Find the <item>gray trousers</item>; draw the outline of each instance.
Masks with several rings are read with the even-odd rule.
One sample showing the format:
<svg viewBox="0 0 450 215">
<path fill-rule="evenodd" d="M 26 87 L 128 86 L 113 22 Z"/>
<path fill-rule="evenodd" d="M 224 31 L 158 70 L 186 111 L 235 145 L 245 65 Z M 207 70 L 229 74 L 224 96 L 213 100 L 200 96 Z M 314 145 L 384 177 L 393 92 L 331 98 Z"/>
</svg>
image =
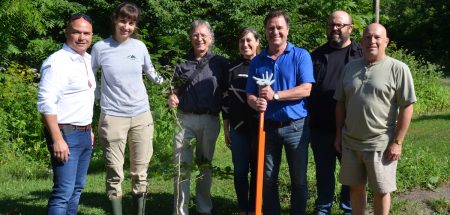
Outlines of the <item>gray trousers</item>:
<svg viewBox="0 0 450 215">
<path fill-rule="evenodd" d="M 175 132 L 174 139 L 174 162 L 178 173 L 174 178 L 174 214 L 181 215 L 189 215 L 190 189 L 190 176 L 194 159 L 194 151 L 195 153 L 195 162 L 199 169 L 200 174 L 196 178 L 196 210 L 200 213 L 210 213 L 212 209 L 211 193 L 210 195 L 212 180 L 212 168 L 211 163 L 213 156 L 216 142 L 220 129 L 219 117 L 207 114 L 190 114 L 179 112 L 178 117 L 180 125 Z"/>
</svg>

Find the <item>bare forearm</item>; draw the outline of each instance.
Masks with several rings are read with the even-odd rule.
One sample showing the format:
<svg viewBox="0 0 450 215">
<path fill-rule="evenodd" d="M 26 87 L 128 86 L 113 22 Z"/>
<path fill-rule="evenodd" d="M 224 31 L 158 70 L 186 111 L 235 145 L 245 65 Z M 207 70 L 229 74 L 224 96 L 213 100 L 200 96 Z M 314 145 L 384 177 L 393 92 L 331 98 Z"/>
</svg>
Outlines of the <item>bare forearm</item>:
<svg viewBox="0 0 450 215">
<path fill-rule="evenodd" d="M 411 104 L 409 105 L 399 109 L 399 114 L 397 120 L 396 132 L 395 133 L 394 139 L 399 140 L 403 140 L 406 135 L 407 132 L 412 118 L 413 112 L 413 105 Z"/>
<path fill-rule="evenodd" d="M 336 104 L 336 114 L 335 112 L 336 118 L 336 136 L 341 136 L 341 131 L 344 125 L 345 119 L 345 106 L 343 102 L 339 101 Z"/>
<path fill-rule="evenodd" d="M 230 124 L 229 126 L 229 120 L 228 119 L 224 119 L 223 121 L 223 125 L 224 133 L 229 133 L 229 128 Z"/>
<path fill-rule="evenodd" d="M 305 83 L 287 90 L 279 91 L 278 92 L 280 99 L 278 100 L 283 101 L 289 101 L 303 99 L 310 96 L 312 85 L 311 83 Z"/>
<path fill-rule="evenodd" d="M 257 97 L 255 95 L 251 94 L 247 94 L 247 102 L 249 106 L 255 110 L 258 110 L 256 104 Z"/>
<path fill-rule="evenodd" d="M 42 114 L 43 120 L 50 134 L 53 141 L 54 142 L 58 142 L 62 140 L 63 140 L 63 138 L 60 131 L 57 120 L 57 116 L 55 115 L 46 115 Z"/>
</svg>

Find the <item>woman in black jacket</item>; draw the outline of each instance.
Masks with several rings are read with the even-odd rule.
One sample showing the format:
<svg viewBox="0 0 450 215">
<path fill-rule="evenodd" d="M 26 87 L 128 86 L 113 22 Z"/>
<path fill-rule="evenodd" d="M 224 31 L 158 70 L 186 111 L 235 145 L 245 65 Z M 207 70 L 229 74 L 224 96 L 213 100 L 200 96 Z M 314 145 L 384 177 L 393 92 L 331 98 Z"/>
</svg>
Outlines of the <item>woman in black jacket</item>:
<svg viewBox="0 0 450 215">
<path fill-rule="evenodd" d="M 228 71 L 228 75 L 227 90 L 224 97 L 222 110 L 223 118 L 225 141 L 232 151 L 232 156 L 234 168 L 234 184 L 237 196 L 239 210 L 241 215 L 254 214 L 255 208 L 256 170 L 257 137 L 258 121 L 258 113 L 249 107 L 246 101 L 246 96 L 245 87 L 247 80 L 247 75 L 251 60 L 259 51 L 259 35 L 254 29 L 248 28 L 243 28 L 239 34 L 239 50 L 242 57 L 231 65 Z M 248 176 L 249 171 L 251 174 L 249 183 Z"/>
</svg>

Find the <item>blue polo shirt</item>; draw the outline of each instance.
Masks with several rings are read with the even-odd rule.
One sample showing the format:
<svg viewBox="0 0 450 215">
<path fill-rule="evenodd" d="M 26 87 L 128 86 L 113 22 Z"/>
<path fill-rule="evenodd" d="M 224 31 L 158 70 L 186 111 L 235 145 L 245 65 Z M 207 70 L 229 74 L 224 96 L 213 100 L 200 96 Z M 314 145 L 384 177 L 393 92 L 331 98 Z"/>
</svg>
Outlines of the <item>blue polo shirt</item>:
<svg viewBox="0 0 450 215">
<path fill-rule="evenodd" d="M 287 47 L 283 53 L 274 61 L 265 49 L 252 60 L 248 74 L 248 77 L 246 87 L 246 92 L 258 96 L 258 86 L 252 77 L 255 76 L 261 78 L 266 72 L 274 75 L 275 82 L 271 86 L 274 91 L 281 91 L 293 88 L 303 83 L 315 83 L 313 75 L 313 67 L 310 55 L 306 50 L 295 46 L 291 43 L 289 41 Z M 300 99 L 302 100 L 286 101 L 269 101 L 265 115 L 265 120 L 281 121 L 296 120 L 307 116 L 306 99 Z"/>
</svg>

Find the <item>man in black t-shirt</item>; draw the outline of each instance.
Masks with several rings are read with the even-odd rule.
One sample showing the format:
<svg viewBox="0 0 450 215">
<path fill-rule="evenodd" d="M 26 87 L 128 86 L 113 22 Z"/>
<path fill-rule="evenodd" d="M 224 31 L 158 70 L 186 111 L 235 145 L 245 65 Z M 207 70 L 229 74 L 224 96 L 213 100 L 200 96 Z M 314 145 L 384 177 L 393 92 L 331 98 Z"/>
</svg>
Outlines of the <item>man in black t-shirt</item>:
<svg viewBox="0 0 450 215">
<path fill-rule="evenodd" d="M 350 37 L 353 27 L 351 16 L 347 13 L 343 11 L 335 11 L 330 16 L 328 20 L 327 31 L 328 42 L 311 53 L 314 67 L 314 77 L 316 82 L 313 86 L 308 102 L 309 113 L 311 132 L 311 144 L 316 165 L 317 197 L 315 204 L 315 214 L 319 215 L 326 214 L 330 214 L 334 196 L 335 183 L 335 179 L 334 175 L 336 163 L 336 158 L 340 158 L 339 154 L 335 151 L 333 144 L 334 144 L 336 130 L 335 121 L 335 108 L 336 102 L 333 97 L 338 79 L 345 64 L 350 61 L 362 57 L 362 51 L 359 45 L 354 42 Z M 340 196 L 340 207 L 345 214 L 351 214 L 351 210 L 349 192 L 348 186 L 342 186 Z"/>
</svg>

